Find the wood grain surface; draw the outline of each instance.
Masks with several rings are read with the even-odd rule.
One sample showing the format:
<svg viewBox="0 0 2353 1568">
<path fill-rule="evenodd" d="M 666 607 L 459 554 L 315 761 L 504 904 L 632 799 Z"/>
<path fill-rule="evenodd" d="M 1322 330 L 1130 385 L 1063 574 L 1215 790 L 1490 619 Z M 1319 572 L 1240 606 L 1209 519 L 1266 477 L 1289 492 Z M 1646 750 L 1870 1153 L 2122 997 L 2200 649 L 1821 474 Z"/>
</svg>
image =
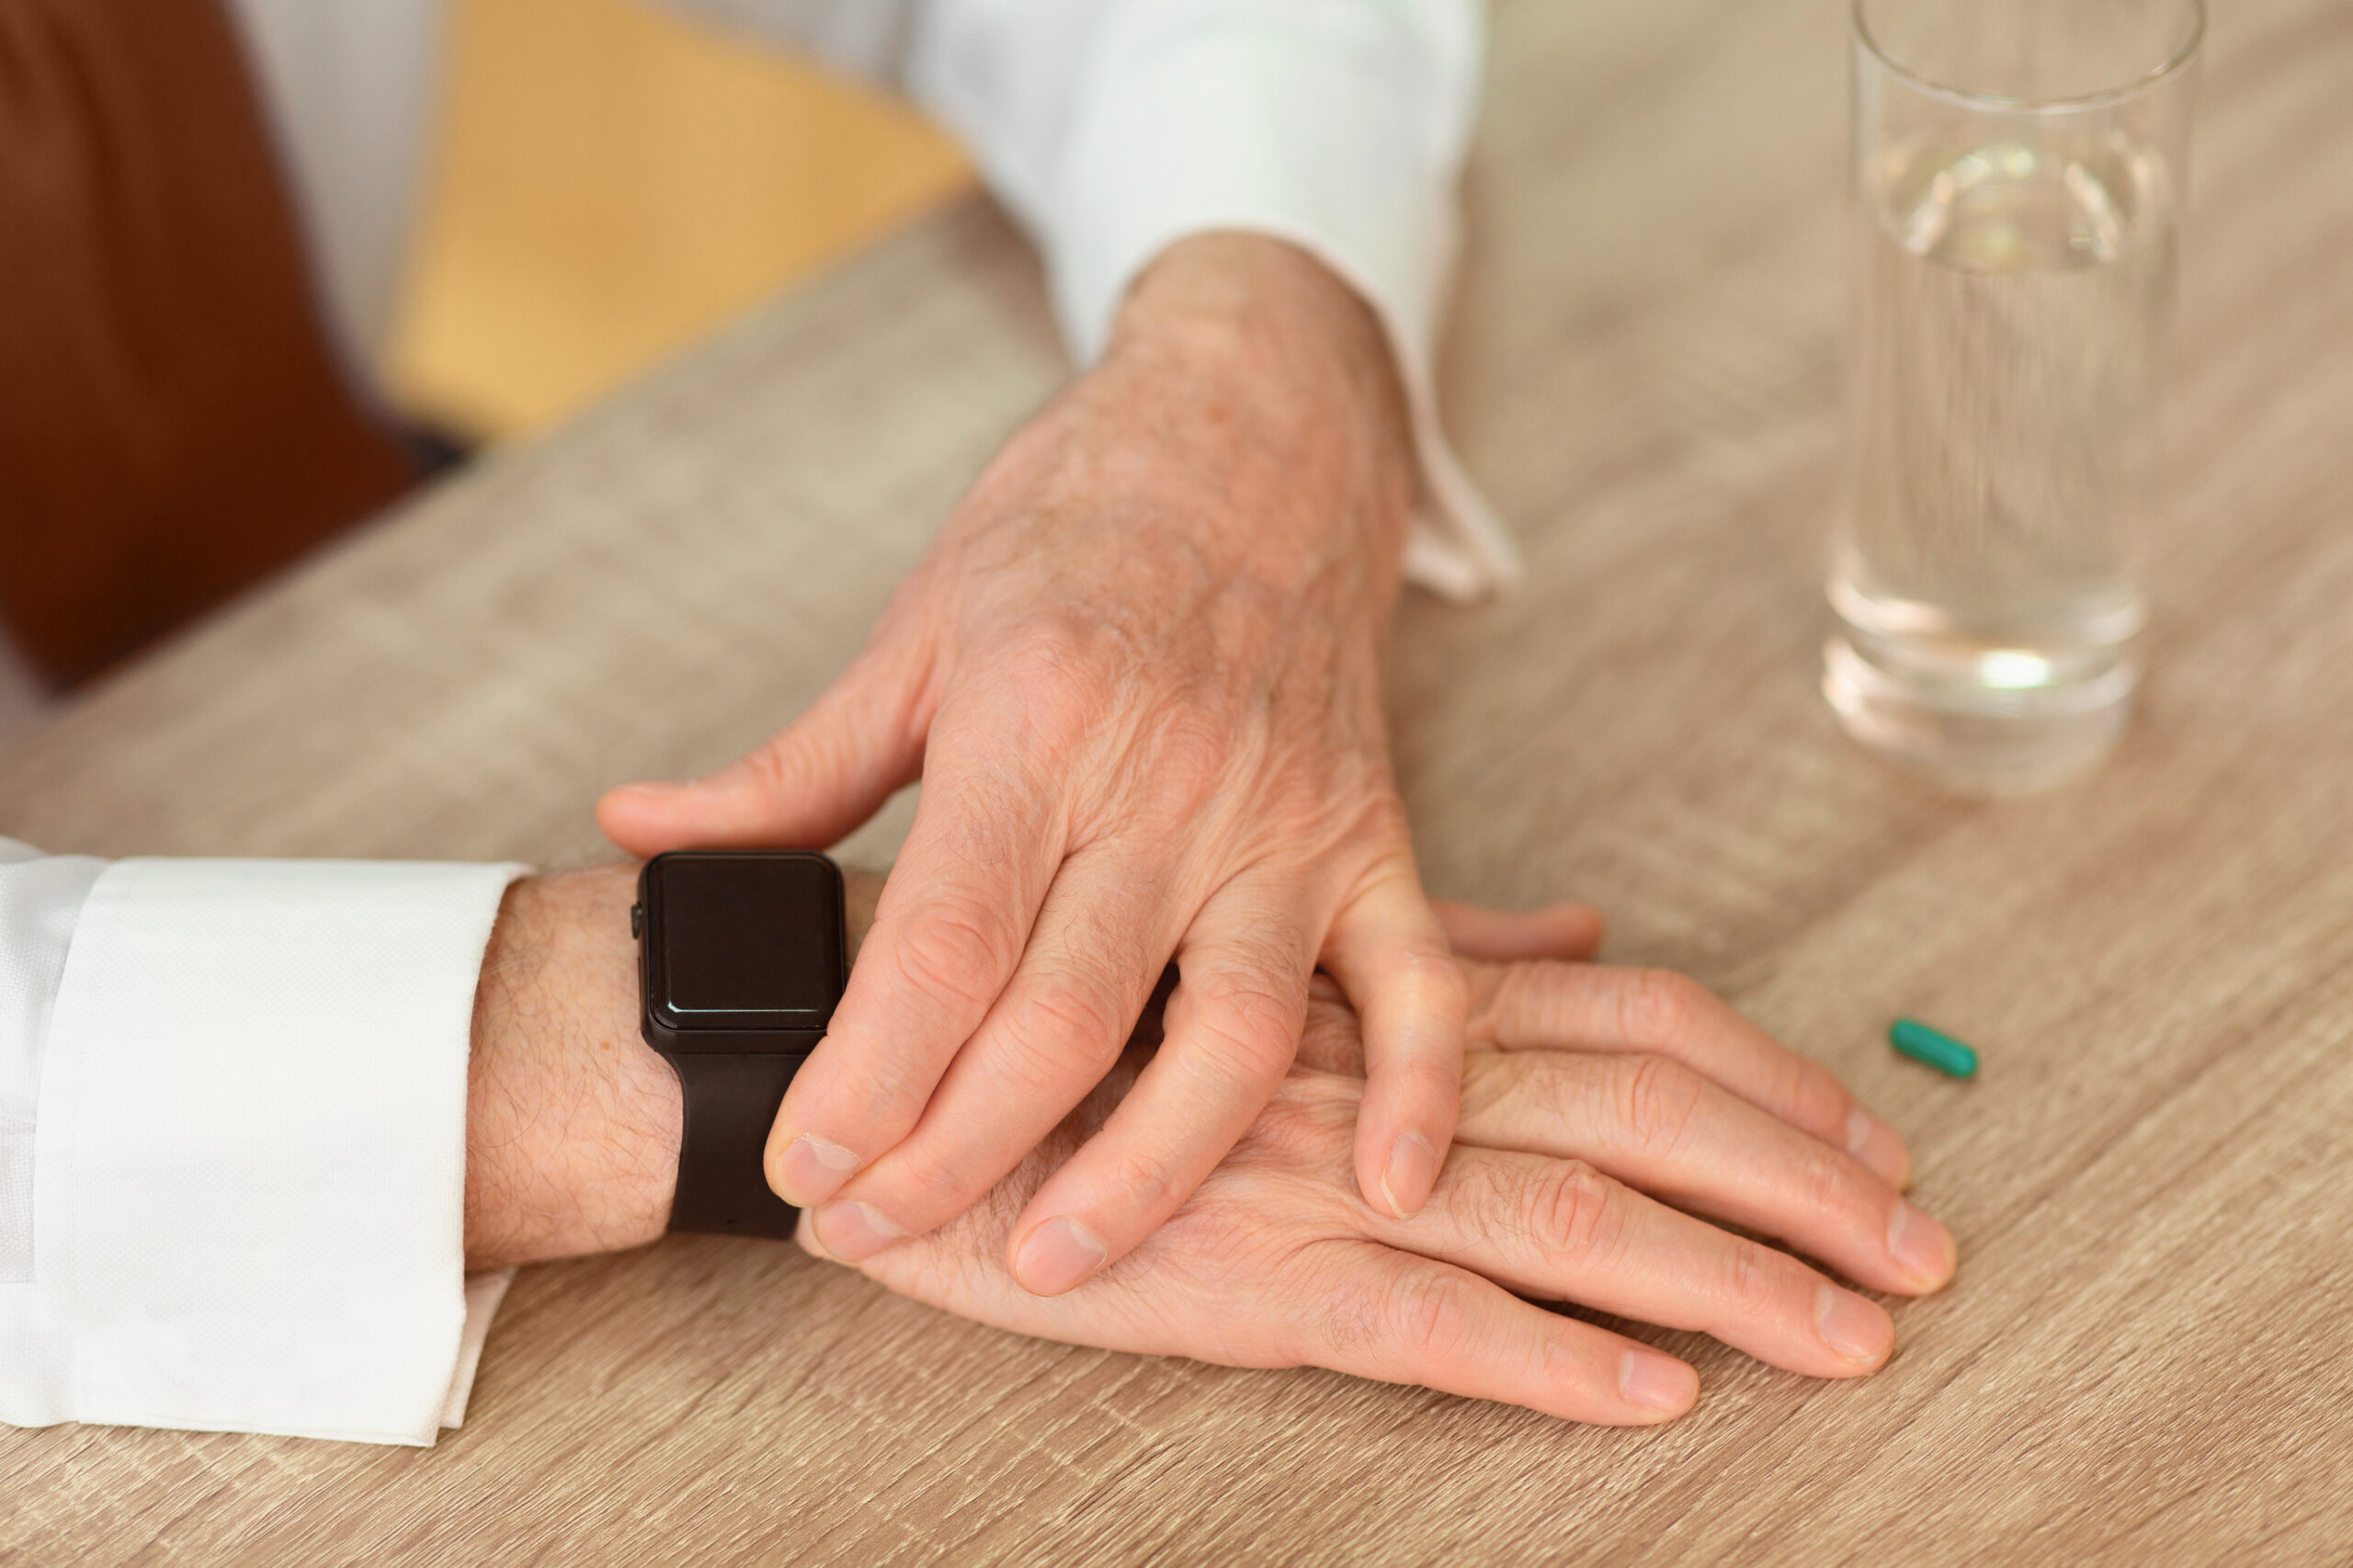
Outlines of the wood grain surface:
<svg viewBox="0 0 2353 1568">
<path fill-rule="evenodd" d="M 1433 887 L 1497 902 L 1587 896 L 1615 916 L 1609 958 L 1685 967 L 1841 1074 L 1914 1142 L 1923 1198 L 1963 1244 L 1955 1288 L 1897 1312 L 1898 1356 L 1861 1384 L 1815 1384 L 1675 1335 L 1707 1380 L 1698 1412 L 1666 1429 L 1629 1434 L 1313 1372 L 1245 1372 L 1059 1347 L 949 1320 L 786 1248 L 704 1238 L 524 1273 L 494 1332 L 466 1426 L 429 1451 L 76 1426 L 0 1435 L 0 1561 L 32 1562 L 2290 1562 L 2353 1561 L 2353 14 L 2342 0 L 2226 0 L 2212 17 L 2165 457 L 2145 574 L 2157 606 L 2144 710 L 2118 757 L 2075 787 L 2002 804 L 1958 802 L 1885 767 L 1844 740 L 1813 691 L 1822 523 L 1834 489 L 1843 267 L 1844 24 L 1836 0 L 1512 0 L 1497 7 L 1491 91 L 1470 184 L 1472 244 L 1446 391 L 1467 460 L 1528 546 L 1527 586 L 1482 609 L 1407 605 L 1393 686 L 1402 768 Z M 818 691 L 984 456 L 1063 375 L 1032 262 L 998 219 L 974 205 L 912 230 L 544 443 L 499 458 L 123 676 L 0 760 L 0 824 L 58 850 L 591 858 L 590 803 L 604 783 L 722 761 Z M 1926 1016 L 1981 1045 L 1980 1080 L 1956 1085 L 1892 1056 L 1879 1036 L 1895 1013 Z M 888 855 L 904 802 L 852 848 Z"/>
</svg>

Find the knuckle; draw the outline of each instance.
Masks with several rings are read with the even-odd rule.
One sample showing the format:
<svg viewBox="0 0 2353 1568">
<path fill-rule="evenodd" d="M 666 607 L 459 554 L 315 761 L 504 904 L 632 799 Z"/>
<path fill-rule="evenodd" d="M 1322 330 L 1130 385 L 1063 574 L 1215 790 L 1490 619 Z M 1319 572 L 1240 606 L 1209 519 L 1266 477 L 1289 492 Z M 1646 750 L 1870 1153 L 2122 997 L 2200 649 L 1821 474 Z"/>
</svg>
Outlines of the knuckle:
<svg viewBox="0 0 2353 1568">
<path fill-rule="evenodd" d="M 1356 1271 L 1326 1263 L 1314 1282 L 1322 1288 L 1308 1296 L 1317 1308 L 1308 1323 L 1313 1331 L 1296 1358 L 1313 1363 L 1323 1359 L 1317 1349 L 1350 1361 L 1379 1341 L 1388 1314 L 1388 1291 L 1367 1281 Z"/>
<path fill-rule="evenodd" d="M 1809 1154 L 1796 1178 L 1796 1199 L 1801 1208 L 1802 1221 L 1812 1226 L 1825 1226 L 1855 1214 L 1858 1207 L 1852 1185 L 1838 1161 L 1825 1153 L 1818 1156 Z"/>
<path fill-rule="evenodd" d="M 1111 682 L 1102 672 L 1084 633 L 1074 628 L 1046 627 L 1025 636 L 1005 654 L 1004 676 L 1017 699 L 1037 749 L 1048 757 L 1074 752 L 1100 723 L 1111 695 Z"/>
<path fill-rule="evenodd" d="M 1186 1048 L 1206 1059 L 1206 1064 L 1223 1076 L 1257 1078 L 1288 1062 L 1297 1051 L 1304 1025 L 1304 1010 L 1297 1000 L 1279 994 L 1271 988 L 1241 978 L 1224 977 L 1209 981 L 1186 1038 Z"/>
<path fill-rule="evenodd" d="M 1389 1332 L 1407 1357 L 1418 1361 L 1447 1359 L 1461 1352 L 1472 1338 L 1476 1312 L 1477 1286 L 1468 1278 L 1455 1273 L 1416 1270 L 1394 1284 L 1390 1290 L 1384 1315 Z"/>
<path fill-rule="evenodd" d="M 890 1173 L 889 1192 L 878 1194 L 879 1206 L 917 1234 L 969 1210 L 993 1183 L 966 1162 L 950 1159 L 937 1152 L 905 1161 Z"/>
<path fill-rule="evenodd" d="M 1129 1210 L 1157 1218 L 1175 1209 L 1181 1200 L 1176 1174 L 1165 1155 L 1158 1152 L 1131 1149 L 1120 1151 L 1112 1159 L 1110 1175 L 1114 1188 Z"/>
<path fill-rule="evenodd" d="M 1846 1121 L 1856 1102 L 1836 1077 L 1820 1064 L 1789 1051 L 1780 1093 L 1793 1118 L 1802 1124 L 1836 1131 L 1843 1137 Z"/>
<path fill-rule="evenodd" d="M 1635 971 L 1621 997 L 1621 1025 L 1627 1039 L 1637 1043 L 1664 1043 L 1681 1040 L 1699 1031 L 1715 1001 L 1709 992 L 1689 978 L 1667 970 Z"/>
<path fill-rule="evenodd" d="M 983 1008 L 994 1000 L 1001 977 L 1008 964 L 1007 943 L 997 928 L 1000 923 L 964 910 L 951 908 L 929 912 L 912 922 L 894 947 L 899 981 L 948 1012 L 971 1013 Z"/>
<path fill-rule="evenodd" d="M 1117 1057 L 1129 1030 L 1115 998 L 1085 982 L 1043 984 L 1032 989 L 1006 1017 L 1002 1041 L 1010 1057 L 1009 1068 L 1019 1086 L 1038 1091 L 1058 1086 L 1076 1069 L 1098 1075 Z"/>
<path fill-rule="evenodd" d="M 1584 1160 L 1563 1160 L 1534 1182 L 1529 1199 L 1529 1221 L 1533 1233 L 1554 1253 L 1577 1262 L 1600 1263 L 1616 1256 L 1623 1245 L 1627 1222 L 1623 1188 Z"/>
<path fill-rule="evenodd" d="M 1611 1378 L 1618 1357 L 1615 1351 L 1598 1352 L 1578 1337 L 1558 1332 L 1546 1334 L 1538 1345 L 1543 1384 L 1557 1388 L 1589 1390 Z"/>
<path fill-rule="evenodd" d="M 973 1018 L 985 1012 L 991 999 L 988 984 L 972 973 L 929 962 L 915 954 L 903 954 L 897 964 L 897 979 L 906 995 L 927 1005 L 932 1013 L 958 1020 Z"/>
<path fill-rule="evenodd" d="M 1094 1052 L 1117 1049 L 1128 1032 L 1128 1019 L 1117 995 L 1096 977 L 1065 976 L 1038 988 L 1027 1004 L 1039 1023 L 1040 1039 Z"/>
<path fill-rule="evenodd" d="M 909 1063 L 881 1053 L 868 1053 L 840 1063 L 823 1076 L 804 1067 L 801 1076 L 809 1080 L 814 1102 L 806 1114 L 805 1130 L 860 1153 L 862 1164 L 870 1164 L 879 1153 L 893 1146 L 913 1127 L 927 1094 L 927 1087 L 914 1081 Z"/>
<path fill-rule="evenodd" d="M 1741 1320 L 1755 1320 L 1771 1315 L 1779 1303 L 1782 1274 L 1772 1253 L 1755 1243 L 1735 1239 L 1724 1255 L 1717 1288 L 1720 1300 L 1729 1313 Z"/>
<path fill-rule="evenodd" d="M 1398 942 L 1391 960 L 1397 972 L 1434 985 L 1454 985 L 1468 990 L 1462 979 L 1459 960 L 1441 935 L 1418 932 Z"/>
<path fill-rule="evenodd" d="M 1468 976 L 1449 947 L 1439 937 L 1418 937 L 1401 943 L 1385 966 L 1387 982 L 1404 992 L 1414 1005 L 1460 1019 L 1468 1016 L 1471 990 Z"/>
<path fill-rule="evenodd" d="M 1705 1085 L 1699 1074 L 1665 1057 L 1644 1055 L 1632 1058 L 1621 1070 L 1620 1104 L 1617 1107 L 1621 1124 L 1635 1146 L 1655 1155 L 1670 1154 L 1683 1146 L 1701 1107 Z"/>
</svg>

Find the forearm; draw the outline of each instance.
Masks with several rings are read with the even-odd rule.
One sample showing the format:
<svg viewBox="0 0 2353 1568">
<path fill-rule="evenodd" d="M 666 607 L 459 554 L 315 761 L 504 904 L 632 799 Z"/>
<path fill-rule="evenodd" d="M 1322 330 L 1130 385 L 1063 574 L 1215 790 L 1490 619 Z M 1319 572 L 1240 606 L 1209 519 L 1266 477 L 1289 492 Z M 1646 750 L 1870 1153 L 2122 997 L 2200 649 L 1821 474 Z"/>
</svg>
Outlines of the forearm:
<svg viewBox="0 0 2353 1568">
<path fill-rule="evenodd" d="M 468 1092 L 465 1237 L 469 1270 L 626 1248 L 651 1242 L 665 1231 L 674 1188 L 681 1125 L 681 1096 L 674 1072 L 640 1038 L 635 944 L 629 930 L 637 867 L 626 864 L 519 881 L 509 889 L 487 949 L 474 1010 Z M 853 871 L 847 876 L 852 951 L 870 920 L 880 879 Z"/>
</svg>

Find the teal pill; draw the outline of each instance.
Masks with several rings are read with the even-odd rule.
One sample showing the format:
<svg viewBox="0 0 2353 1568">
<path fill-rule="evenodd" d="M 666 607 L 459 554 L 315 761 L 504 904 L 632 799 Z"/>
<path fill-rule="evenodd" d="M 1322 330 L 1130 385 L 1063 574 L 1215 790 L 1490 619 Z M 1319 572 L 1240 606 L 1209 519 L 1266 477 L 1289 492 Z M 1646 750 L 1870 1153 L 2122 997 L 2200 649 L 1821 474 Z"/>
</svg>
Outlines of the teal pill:
<svg viewBox="0 0 2353 1568">
<path fill-rule="evenodd" d="M 1896 1051 L 1956 1078 L 1970 1078 L 1977 1072 L 1978 1055 L 1969 1045 L 1910 1018 L 1899 1018 L 1889 1028 L 1889 1040 Z"/>
</svg>

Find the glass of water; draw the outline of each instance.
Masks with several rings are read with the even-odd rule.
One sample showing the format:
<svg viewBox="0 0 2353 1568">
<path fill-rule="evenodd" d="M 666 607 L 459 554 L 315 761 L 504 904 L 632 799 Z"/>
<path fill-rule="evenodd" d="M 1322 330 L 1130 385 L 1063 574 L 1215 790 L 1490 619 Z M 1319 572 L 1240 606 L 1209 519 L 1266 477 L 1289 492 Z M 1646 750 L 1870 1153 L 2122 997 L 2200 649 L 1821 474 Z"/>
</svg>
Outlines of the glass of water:
<svg viewBox="0 0 2353 1568">
<path fill-rule="evenodd" d="M 1824 691 L 1849 732 L 1963 790 L 2011 793 L 2053 784 L 2097 762 L 2120 735 L 2132 701 L 2144 605 L 2131 571 L 2137 521 L 2152 476 L 2157 384 L 2174 286 L 2195 62 L 2204 21 L 2200 0 L 1856 0 L 1853 15 L 1855 242 L 1847 468 L 1828 586 L 1835 624 L 1825 648 Z"/>
</svg>

